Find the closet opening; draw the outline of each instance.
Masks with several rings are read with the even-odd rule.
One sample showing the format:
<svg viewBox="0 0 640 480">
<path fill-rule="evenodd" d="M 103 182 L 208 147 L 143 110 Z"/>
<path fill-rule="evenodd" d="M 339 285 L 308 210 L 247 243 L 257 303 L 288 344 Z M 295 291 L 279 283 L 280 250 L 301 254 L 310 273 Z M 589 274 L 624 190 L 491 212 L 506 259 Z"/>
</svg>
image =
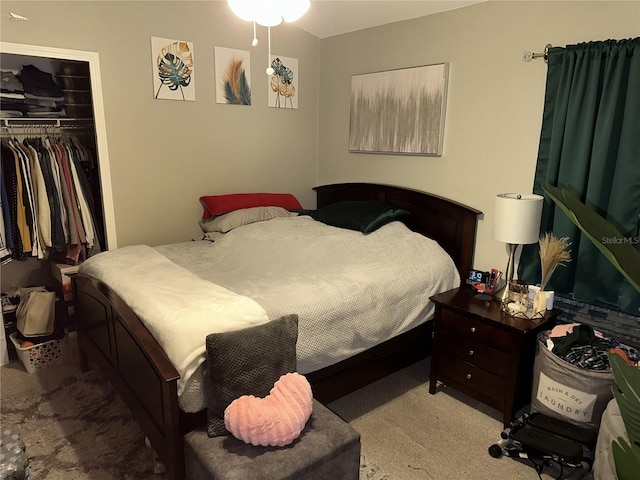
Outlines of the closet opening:
<svg viewBox="0 0 640 480">
<path fill-rule="evenodd" d="M 2 292 L 27 284 L 56 285 L 49 263 L 73 264 L 74 260 L 81 261 L 101 251 L 117 248 L 115 225 L 99 61 L 97 53 L 38 46 L 0 42 L 0 64 L 3 76 L 2 104 L 0 110 L 0 130 L 3 148 L 3 181 L 6 177 L 5 166 L 17 165 L 26 170 L 20 174 L 29 174 L 26 163 L 7 162 L 6 156 L 16 154 L 9 149 L 9 143 L 21 144 L 20 148 L 48 152 L 50 166 L 55 167 L 53 152 L 66 160 L 66 169 L 58 179 L 75 186 L 77 197 L 69 200 L 61 189 L 57 198 L 59 203 L 67 202 L 67 206 L 80 205 L 84 207 L 65 215 L 74 217 L 78 225 L 82 225 L 81 240 L 88 240 L 83 252 L 64 251 L 62 259 L 59 237 L 56 249 L 41 249 L 49 243 L 53 244 L 53 236 L 44 242 L 41 237 L 35 236 L 39 243 L 24 252 L 28 258 L 3 260 Z M 11 92 L 4 88 L 6 78 L 13 82 L 15 76 L 21 83 L 30 82 L 29 92 Z M 40 206 L 47 210 L 44 199 L 55 204 L 55 195 L 40 196 Z M 52 79 L 57 89 L 47 91 L 47 78 Z M 70 237 L 66 231 L 69 245 L 77 245 L 78 237 Z M 32 195 L 31 208 L 38 208 L 38 199 Z M 41 171 L 37 173 L 42 189 L 43 180 Z M 29 202 L 28 196 L 21 192 L 26 206 Z M 86 212 L 92 213 L 90 221 Z"/>
</svg>

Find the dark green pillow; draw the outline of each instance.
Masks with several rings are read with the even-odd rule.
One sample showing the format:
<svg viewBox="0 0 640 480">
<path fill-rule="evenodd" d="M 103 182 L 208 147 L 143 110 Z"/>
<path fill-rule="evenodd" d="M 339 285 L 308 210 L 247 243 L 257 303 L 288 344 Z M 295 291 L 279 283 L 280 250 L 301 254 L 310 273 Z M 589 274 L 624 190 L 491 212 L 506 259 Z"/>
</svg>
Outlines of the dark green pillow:
<svg viewBox="0 0 640 480">
<path fill-rule="evenodd" d="M 329 225 L 359 231 L 365 234 L 372 232 L 386 224 L 400 219 L 409 215 L 408 211 L 394 207 L 384 202 L 378 201 L 339 201 L 313 211 L 309 211 L 306 213 L 316 220 Z"/>
<path fill-rule="evenodd" d="M 207 431 L 210 438 L 228 433 L 224 424 L 224 411 L 231 402 L 242 395 L 251 395 L 262 397 L 268 395 L 274 384 L 283 374 L 296 371 L 296 345 L 298 334 L 298 315 L 288 315 L 261 325 L 235 331 L 211 334 L 206 337 L 207 366 L 204 385 L 207 405 Z"/>
</svg>

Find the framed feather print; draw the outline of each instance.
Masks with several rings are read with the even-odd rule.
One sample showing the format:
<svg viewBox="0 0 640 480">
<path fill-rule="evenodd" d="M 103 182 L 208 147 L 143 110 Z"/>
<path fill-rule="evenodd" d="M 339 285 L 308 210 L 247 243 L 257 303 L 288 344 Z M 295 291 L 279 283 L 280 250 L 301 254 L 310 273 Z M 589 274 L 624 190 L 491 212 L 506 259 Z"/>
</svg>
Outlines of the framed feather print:
<svg viewBox="0 0 640 480">
<path fill-rule="evenodd" d="M 240 105 L 251 105 L 250 66 L 250 52 L 248 51 L 214 46 L 216 85 L 216 103 Z"/>
<path fill-rule="evenodd" d="M 268 107 L 287 109 L 298 109 L 298 103 L 299 94 L 298 85 L 298 59 L 289 57 L 272 55 L 270 65 L 273 70 L 273 74 L 268 75 Z"/>
<path fill-rule="evenodd" d="M 349 151 L 353 152 L 435 156 L 441 156 L 442 152 L 449 63 L 431 65 L 371 73 L 352 75 L 351 82 Z"/>
<path fill-rule="evenodd" d="M 195 101 L 195 66 L 193 44 L 192 42 L 151 37 L 151 44 L 154 98 L 187 101 Z"/>
</svg>

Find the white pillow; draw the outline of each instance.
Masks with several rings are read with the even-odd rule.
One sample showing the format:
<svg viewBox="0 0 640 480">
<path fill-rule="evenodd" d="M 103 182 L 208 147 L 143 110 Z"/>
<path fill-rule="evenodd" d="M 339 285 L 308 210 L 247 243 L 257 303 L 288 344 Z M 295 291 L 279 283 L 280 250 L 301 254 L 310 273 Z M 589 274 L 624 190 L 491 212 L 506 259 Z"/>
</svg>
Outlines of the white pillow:
<svg viewBox="0 0 640 480">
<path fill-rule="evenodd" d="M 269 206 L 271 207 L 256 207 L 237 210 L 221 215 L 217 216 L 212 219 L 199 221 L 201 227 L 205 233 L 214 232 L 219 232 L 226 233 L 242 225 L 269 220 L 275 218 L 290 217 L 297 216 L 298 214 L 287 210 L 281 207 Z"/>
</svg>

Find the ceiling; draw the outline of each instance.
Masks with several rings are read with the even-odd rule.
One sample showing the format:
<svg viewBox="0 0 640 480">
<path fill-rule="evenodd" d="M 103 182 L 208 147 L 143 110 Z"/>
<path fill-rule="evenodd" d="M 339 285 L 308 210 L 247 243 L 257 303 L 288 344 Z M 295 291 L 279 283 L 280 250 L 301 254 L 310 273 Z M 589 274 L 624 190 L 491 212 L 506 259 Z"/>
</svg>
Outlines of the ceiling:
<svg viewBox="0 0 640 480">
<path fill-rule="evenodd" d="M 308 12 L 300 19 L 294 23 L 306 31 L 320 38 L 324 38 L 386 24 L 419 17 L 480 3 L 486 0 L 345 0 L 341 1 L 331 0 L 311 0 L 311 6 Z"/>
</svg>

